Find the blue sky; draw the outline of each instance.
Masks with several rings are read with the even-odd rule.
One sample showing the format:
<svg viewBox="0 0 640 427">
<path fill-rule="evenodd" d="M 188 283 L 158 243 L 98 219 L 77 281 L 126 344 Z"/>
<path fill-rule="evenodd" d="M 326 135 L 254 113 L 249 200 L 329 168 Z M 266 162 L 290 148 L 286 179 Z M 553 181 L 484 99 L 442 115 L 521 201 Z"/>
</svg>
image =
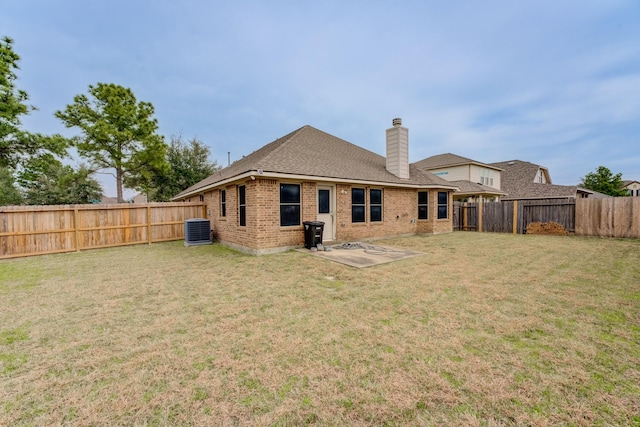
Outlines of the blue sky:
<svg viewBox="0 0 640 427">
<path fill-rule="evenodd" d="M 185 138 L 197 137 L 211 148 L 212 159 L 226 165 L 228 151 L 233 161 L 302 126 L 308 124 L 384 156 L 385 132 L 394 117 L 401 117 L 410 134 L 410 161 L 449 152 L 487 163 L 517 159 L 547 166 L 554 184 L 574 184 L 602 164 L 627 179 L 640 180 L 640 1 L 635 0 L 439 1 L 267 1 L 164 1 L 8 0 L 0 15 L 0 34 L 14 38 L 14 48 L 21 57 L 18 86 L 28 92 L 37 110 L 23 120 L 24 128 L 34 132 L 74 135 L 77 131 L 65 128 L 53 115 L 96 82 L 115 83 L 132 89 L 138 99 L 153 103 L 162 135 L 182 134 Z M 112 177 L 100 177 L 107 194 L 116 195 Z"/>
</svg>

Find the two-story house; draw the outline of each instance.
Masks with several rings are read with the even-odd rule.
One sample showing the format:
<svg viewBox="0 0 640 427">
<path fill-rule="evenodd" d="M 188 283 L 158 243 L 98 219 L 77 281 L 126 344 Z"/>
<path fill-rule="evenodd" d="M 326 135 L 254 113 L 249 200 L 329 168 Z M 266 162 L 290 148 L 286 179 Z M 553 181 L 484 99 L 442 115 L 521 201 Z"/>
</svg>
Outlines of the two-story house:
<svg viewBox="0 0 640 427">
<path fill-rule="evenodd" d="M 499 201 L 504 194 L 501 190 L 502 170 L 498 167 L 450 153 L 446 153 L 426 158 L 413 164 L 418 168 L 431 173 L 456 185 L 460 190 L 454 193 L 454 200 L 470 202 L 489 201 Z"/>
</svg>

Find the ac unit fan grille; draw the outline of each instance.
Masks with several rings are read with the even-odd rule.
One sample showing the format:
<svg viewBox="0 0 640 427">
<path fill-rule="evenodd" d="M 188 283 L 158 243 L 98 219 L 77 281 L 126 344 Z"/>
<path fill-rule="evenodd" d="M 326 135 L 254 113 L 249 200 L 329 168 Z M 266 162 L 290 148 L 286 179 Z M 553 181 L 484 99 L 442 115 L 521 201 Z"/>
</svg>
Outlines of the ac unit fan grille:
<svg viewBox="0 0 640 427">
<path fill-rule="evenodd" d="M 189 246 L 191 245 L 208 244 L 212 243 L 211 238 L 211 234 L 210 221 L 206 219 L 190 219 L 185 222 L 185 245 Z"/>
</svg>

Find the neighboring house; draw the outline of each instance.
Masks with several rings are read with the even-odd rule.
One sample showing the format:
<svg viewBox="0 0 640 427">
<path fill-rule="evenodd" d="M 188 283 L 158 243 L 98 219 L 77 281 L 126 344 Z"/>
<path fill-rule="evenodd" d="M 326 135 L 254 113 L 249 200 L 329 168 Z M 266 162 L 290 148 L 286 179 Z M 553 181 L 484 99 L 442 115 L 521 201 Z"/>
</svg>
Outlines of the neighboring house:
<svg viewBox="0 0 640 427">
<path fill-rule="evenodd" d="M 147 198 L 146 194 L 142 194 L 141 193 L 137 194 L 130 200 L 127 202 L 140 204 L 143 203 L 147 203 Z M 103 195 L 99 203 L 102 204 L 117 204 L 118 202 L 117 198 Z"/>
<path fill-rule="evenodd" d="M 175 196 L 172 200 L 201 201 L 206 202 L 208 215 L 217 239 L 226 245 L 255 254 L 271 253 L 302 246 L 304 242 L 304 221 L 324 221 L 323 241 L 347 241 L 426 233 L 443 233 L 452 231 L 452 194 L 458 187 L 408 163 L 408 129 L 401 126 L 401 119 L 394 119 L 392 128 L 386 130 L 387 154 L 386 158 L 312 127 L 305 126 L 268 144 Z"/>
<path fill-rule="evenodd" d="M 117 198 L 104 195 L 103 195 L 99 203 L 100 204 L 117 204 L 118 202 Z"/>
<path fill-rule="evenodd" d="M 459 187 L 459 191 L 455 193 L 454 197 L 456 201 L 478 202 L 479 201 L 499 201 L 501 196 L 504 194 L 501 190 L 501 169 L 497 167 L 450 153 L 447 153 L 426 158 L 413 164 L 420 169 L 429 172 L 446 180 Z"/>
<path fill-rule="evenodd" d="M 148 202 L 147 195 L 142 193 L 138 193 L 131 199 L 131 203 L 143 204 Z"/>
<path fill-rule="evenodd" d="M 502 189 L 506 194 L 501 200 L 555 199 L 572 198 L 585 198 L 594 195 L 593 191 L 577 186 L 556 185 L 552 184 L 548 169 L 545 167 L 528 162 L 517 160 L 491 163 L 492 166 L 502 169 Z"/>
<path fill-rule="evenodd" d="M 623 183 L 623 188 L 627 190 L 629 196 L 640 196 L 640 182 L 638 181 L 628 180 L 624 180 Z"/>
</svg>

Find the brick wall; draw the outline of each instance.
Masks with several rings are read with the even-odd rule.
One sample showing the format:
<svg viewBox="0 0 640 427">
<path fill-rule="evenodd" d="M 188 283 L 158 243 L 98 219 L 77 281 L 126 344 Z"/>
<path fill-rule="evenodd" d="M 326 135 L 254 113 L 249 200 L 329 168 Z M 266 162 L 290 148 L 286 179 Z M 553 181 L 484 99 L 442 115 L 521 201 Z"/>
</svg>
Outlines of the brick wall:
<svg viewBox="0 0 640 427">
<path fill-rule="evenodd" d="M 371 222 L 369 216 L 369 189 L 379 187 L 371 187 L 344 185 L 337 185 L 337 216 L 336 239 L 343 241 L 379 238 L 383 237 L 422 233 L 441 233 L 453 231 L 451 216 L 453 212 L 449 212 L 450 219 L 442 220 L 437 220 L 437 190 L 429 190 L 429 220 L 417 220 L 418 206 L 417 189 L 383 188 L 383 222 Z M 362 223 L 351 223 L 351 191 L 352 187 L 366 189 L 366 221 Z M 449 206 L 452 207 L 452 193 L 449 193 Z"/>
<path fill-rule="evenodd" d="M 220 198 L 220 189 L 207 192 L 204 196 L 208 215 L 217 239 L 229 245 L 255 253 L 269 252 L 278 248 L 298 247 L 304 245 L 304 231 L 303 226 L 280 227 L 280 206 L 279 202 L 280 180 L 259 178 L 255 180 L 248 180 L 226 186 L 226 217 L 221 217 Z M 449 207 L 449 218 L 445 220 L 437 220 L 437 190 L 429 190 L 429 220 L 417 220 L 417 189 L 383 188 L 383 220 L 379 222 L 371 222 L 369 216 L 369 189 L 381 187 L 353 186 L 359 188 L 365 188 L 366 202 L 366 221 L 362 223 L 352 223 L 351 208 L 351 185 L 337 184 L 335 188 L 336 194 L 335 218 L 336 224 L 336 239 L 340 241 L 351 241 L 423 233 L 443 233 L 452 231 L 452 192 L 448 193 Z M 301 221 L 315 221 L 317 217 L 317 186 L 315 182 L 303 182 L 289 181 L 301 185 Z M 238 185 L 246 185 L 246 227 L 239 227 L 238 208 Z"/>
</svg>

